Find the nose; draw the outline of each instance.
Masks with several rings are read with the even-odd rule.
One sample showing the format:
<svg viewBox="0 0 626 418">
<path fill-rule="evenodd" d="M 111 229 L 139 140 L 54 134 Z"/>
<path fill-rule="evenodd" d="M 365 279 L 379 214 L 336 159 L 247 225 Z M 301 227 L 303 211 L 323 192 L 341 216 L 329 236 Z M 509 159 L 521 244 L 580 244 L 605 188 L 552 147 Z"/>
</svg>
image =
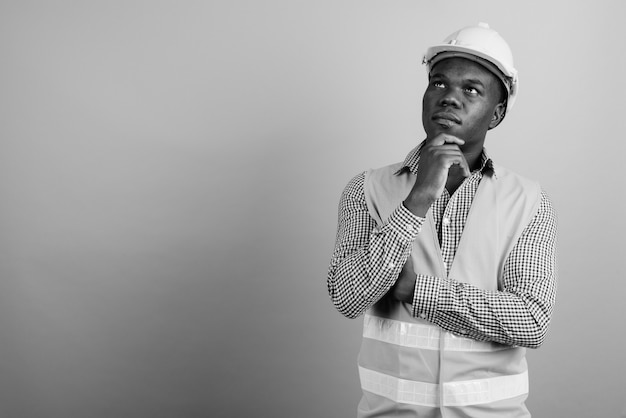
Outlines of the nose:
<svg viewBox="0 0 626 418">
<path fill-rule="evenodd" d="M 453 91 L 449 90 L 440 100 L 440 104 L 445 107 L 451 106 L 450 107 L 460 108 L 461 104 L 459 100 Z"/>
</svg>

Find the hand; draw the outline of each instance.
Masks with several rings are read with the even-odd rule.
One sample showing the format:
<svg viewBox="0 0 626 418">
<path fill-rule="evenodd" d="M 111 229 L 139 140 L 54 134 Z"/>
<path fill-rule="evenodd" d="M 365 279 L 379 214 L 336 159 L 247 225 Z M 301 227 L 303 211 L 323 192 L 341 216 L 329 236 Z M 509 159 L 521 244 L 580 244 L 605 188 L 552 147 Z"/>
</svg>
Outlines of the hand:
<svg viewBox="0 0 626 418">
<path fill-rule="evenodd" d="M 417 275 L 414 271 L 411 257 L 410 256 L 403 267 L 394 286 L 390 290 L 392 296 L 399 301 L 411 304 L 413 303 L 414 292 Z"/>
<path fill-rule="evenodd" d="M 450 169 L 455 165 L 459 168 L 461 177 L 467 177 L 471 174 L 468 163 L 460 148 L 465 142 L 457 137 L 442 133 L 427 141 L 420 151 L 420 160 L 416 180 L 411 191 L 404 202 L 405 206 L 417 216 L 424 217 L 431 204 L 441 196 L 447 181 Z"/>
</svg>

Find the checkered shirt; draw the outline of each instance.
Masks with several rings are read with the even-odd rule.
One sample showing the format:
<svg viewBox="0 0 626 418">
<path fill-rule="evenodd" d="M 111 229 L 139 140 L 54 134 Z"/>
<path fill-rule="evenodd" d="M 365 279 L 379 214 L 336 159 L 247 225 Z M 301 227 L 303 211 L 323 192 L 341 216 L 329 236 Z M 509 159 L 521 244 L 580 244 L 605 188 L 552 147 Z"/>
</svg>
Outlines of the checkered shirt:
<svg viewBox="0 0 626 418">
<path fill-rule="evenodd" d="M 536 348 L 544 341 L 555 302 L 556 282 L 555 255 L 556 233 L 556 216 L 548 196 L 542 191 L 538 212 L 526 227 L 505 261 L 503 272 L 503 290 L 487 291 L 468 284 L 446 278 L 417 275 L 412 306 L 414 316 L 420 316 L 448 331 L 478 340 L 499 342 L 503 344 Z M 378 227 L 368 211 L 364 193 L 365 173 L 360 173 L 347 184 L 340 199 L 336 242 L 327 277 L 328 292 L 336 308 L 346 317 L 357 318 L 379 300 L 394 285 L 425 219 L 414 215 L 402 203 L 395 209 L 384 226 Z M 471 173 L 451 197 L 446 190 L 430 207 L 439 236 L 443 260 L 447 270 L 451 267 L 472 202 L 483 175 L 497 175 L 491 160 L 483 150 L 481 168 Z M 422 143 L 407 155 L 402 169 L 417 173 Z"/>
</svg>

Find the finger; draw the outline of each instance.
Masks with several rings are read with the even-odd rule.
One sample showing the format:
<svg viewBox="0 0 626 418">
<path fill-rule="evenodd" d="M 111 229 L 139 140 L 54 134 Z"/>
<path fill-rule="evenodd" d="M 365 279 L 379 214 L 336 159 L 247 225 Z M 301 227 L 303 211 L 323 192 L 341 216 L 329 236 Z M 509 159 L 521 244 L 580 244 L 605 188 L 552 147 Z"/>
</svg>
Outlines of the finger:
<svg viewBox="0 0 626 418">
<path fill-rule="evenodd" d="M 436 146 L 440 146 L 446 144 L 451 144 L 462 145 L 466 142 L 465 141 L 455 136 L 447 134 L 440 134 L 436 136 L 431 140 L 431 145 Z"/>
<path fill-rule="evenodd" d="M 444 140 L 446 144 L 452 144 L 461 145 L 465 144 L 465 141 L 462 139 L 455 136 L 449 135 L 444 135 Z"/>
<path fill-rule="evenodd" d="M 435 152 L 436 157 L 439 161 L 445 168 L 449 170 L 453 165 L 457 165 L 461 169 L 463 177 L 468 177 L 470 174 L 470 169 L 464 154 L 460 151 L 456 145 L 452 147 L 443 146 L 438 147 L 436 154 Z"/>
<path fill-rule="evenodd" d="M 442 161 L 450 159 L 454 161 L 451 162 L 456 162 L 457 160 L 461 160 L 465 161 L 464 154 L 456 144 L 447 144 L 436 147 L 430 149 L 429 158 L 433 158 L 440 159 Z"/>
<path fill-rule="evenodd" d="M 454 164 L 458 165 L 461 170 L 464 177 L 469 177 L 471 173 L 469 166 L 465 157 L 462 153 L 460 157 L 461 158 L 455 159 Z"/>
</svg>

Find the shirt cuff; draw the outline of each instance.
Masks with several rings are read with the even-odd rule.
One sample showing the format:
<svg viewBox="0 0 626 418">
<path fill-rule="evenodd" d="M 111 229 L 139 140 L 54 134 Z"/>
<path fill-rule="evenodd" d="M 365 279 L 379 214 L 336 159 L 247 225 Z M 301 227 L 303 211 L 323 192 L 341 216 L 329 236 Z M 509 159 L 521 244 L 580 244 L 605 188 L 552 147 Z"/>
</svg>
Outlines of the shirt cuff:
<svg viewBox="0 0 626 418">
<path fill-rule="evenodd" d="M 415 240 L 426 218 L 418 217 L 411 212 L 401 203 L 391 214 L 388 219 L 386 226 L 398 234 L 401 238 L 407 242 L 411 242 Z"/>
<path fill-rule="evenodd" d="M 413 316 L 428 320 L 432 322 L 435 317 L 437 310 L 437 302 L 439 298 L 440 288 L 442 281 L 437 277 L 418 274 L 416 280 L 412 307 L 413 311 Z"/>
</svg>

